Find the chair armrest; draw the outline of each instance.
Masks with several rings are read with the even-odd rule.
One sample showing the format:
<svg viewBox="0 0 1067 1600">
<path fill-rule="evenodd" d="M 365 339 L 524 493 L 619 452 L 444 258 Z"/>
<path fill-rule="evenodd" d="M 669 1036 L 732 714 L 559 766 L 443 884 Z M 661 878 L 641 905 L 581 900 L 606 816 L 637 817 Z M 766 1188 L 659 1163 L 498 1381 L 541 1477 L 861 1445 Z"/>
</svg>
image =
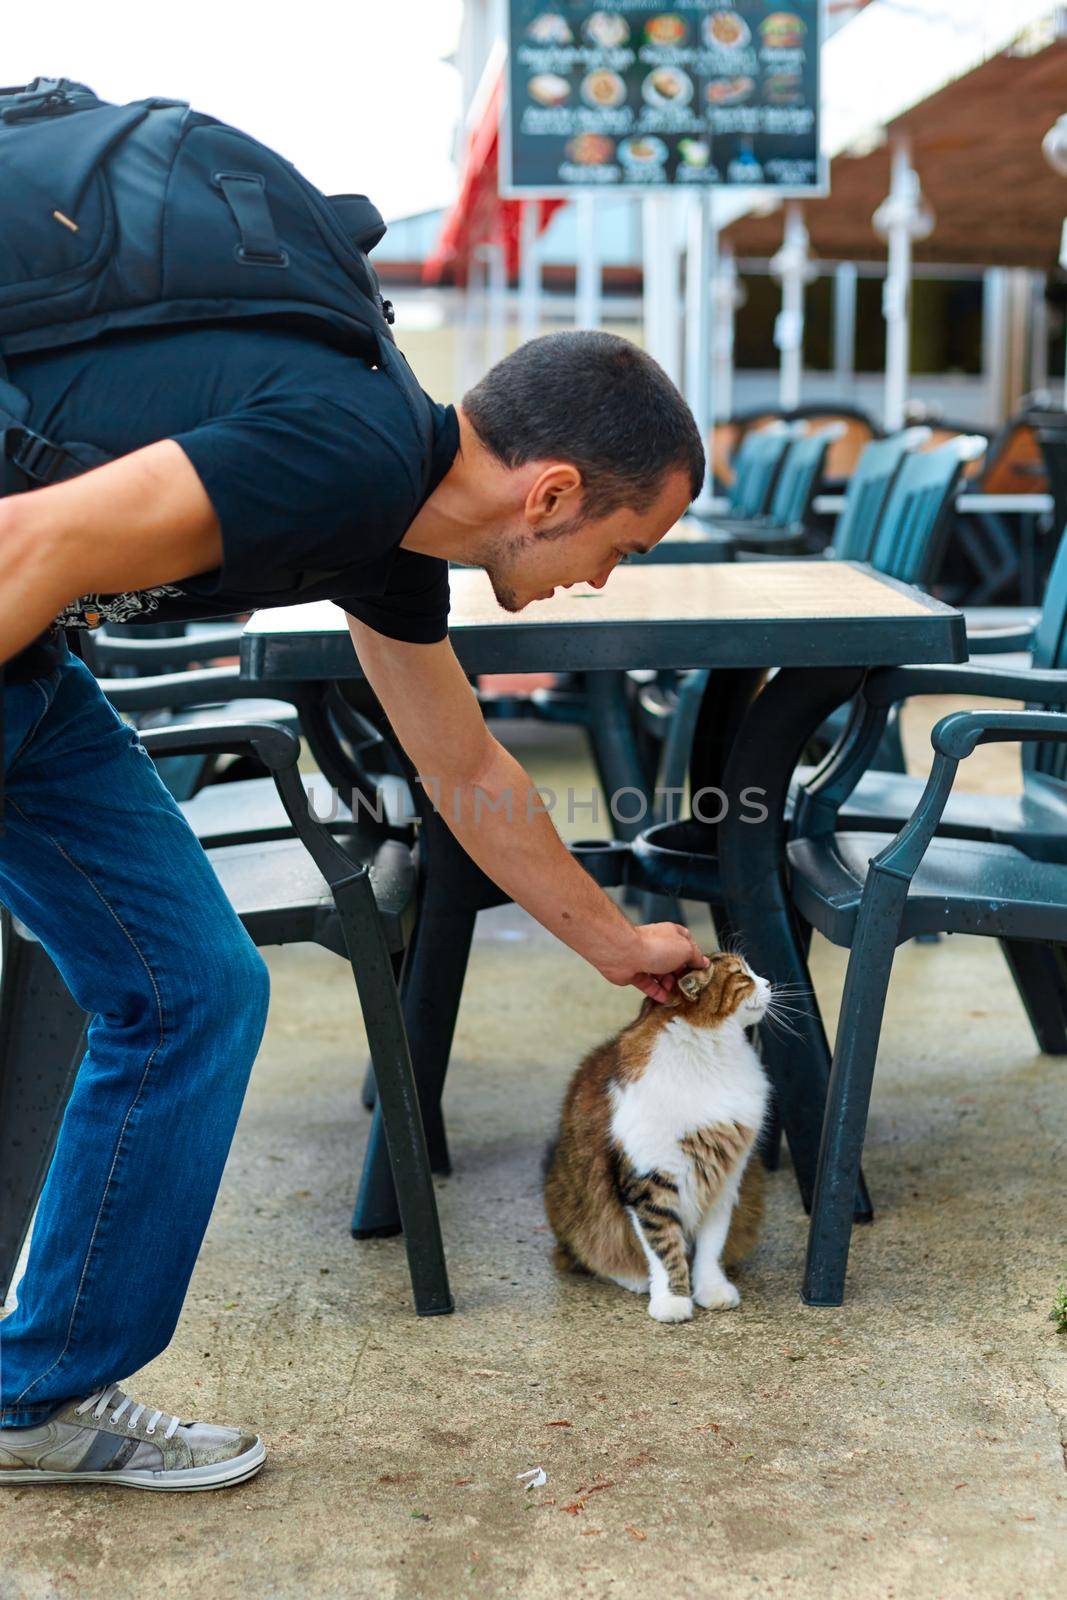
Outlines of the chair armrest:
<svg viewBox="0 0 1067 1600">
<path fill-rule="evenodd" d="M 1029 651 L 1033 644 L 1033 629 L 1029 627 L 1019 628 L 985 629 L 967 633 L 967 643 L 970 656 L 1003 653 L 1017 651 Z"/>
<path fill-rule="evenodd" d="M 852 701 L 849 718 L 844 730 L 806 784 L 800 785 L 795 806 L 791 834 L 793 838 L 825 838 L 836 831 L 838 813 L 876 757 L 891 707 L 873 703 L 862 694 Z"/>
<path fill-rule="evenodd" d="M 330 833 L 313 815 L 297 767 L 301 742 L 291 730 L 272 723 L 236 723 L 213 725 L 179 725 L 144 731 L 139 738 L 150 755 L 196 754 L 207 751 L 252 755 L 270 772 L 289 820 L 331 889 L 368 871 L 346 854 Z"/>
<path fill-rule="evenodd" d="M 1041 740 L 1067 741 L 1067 714 L 1055 711 L 978 711 L 952 713 L 939 721 L 932 730 L 931 739 L 935 750 L 955 760 L 965 759 L 981 743 Z"/>
<path fill-rule="evenodd" d="M 937 722 L 930 736 L 935 753 L 929 780 L 908 823 L 871 862 L 871 867 L 909 883 L 936 832 L 949 797 L 961 759 L 968 757 L 980 743 L 1036 739 L 1067 741 L 1067 715 L 1059 712 L 1000 711 L 955 712 Z"/>
<path fill-rule="evenodd" d="M 99 687 L 112 705 L 121 712 L 169 710 L 196 705 L 224 703 L 244 698 L 263 699 L 263 686 L 242 678 L 238 664 L 188 670 L 139 678 L 98 679 Z M 298 685 L 279 682 L 271 685 L 270 698 L 298 703 Z"/>
<path fill-rule="evenodd" d="M 864 686 L 864 695 L 872 705 L 889 705 L 915 695 L 952 694 L 1042 702 L 1055 706 L 1067 706 L 1067 670 L 1031 669 L 1021 672 L 971 662 L 955 665 L 892 668 L 882 669 L 871 674 Z"/>
<path fill-rule="evenodd" d="M 232 692 L 240 680 L 240 668 L 234 665 L 153 675 L 145 678 L 98 679 L 99 686 L 107 699 L 116 709 L 125 712 L 172 709 L 198 704 L 215 703 L 232 698 Z"/>
<path fill-rule="evenodd" d="M 799 794 L 794 813 L 793 837 L 820 838 L 836 831 L 837 816 L 876 755 L 890 706 L 908 694 L 971 693 L 991 698 L 1036 699 L 1067 707 L 1067 673 L 1031 671 L 1014 673 L 967 666 L 889 669 L 869 675 L 843 734 Z M 935 752 L 958 759 L 970 754 L 977 742 L 1067 737 L 1067 718 L 1061 711 L 987 711 L 953 713 L 939 722 L 931 733 Z M 961 743 L 973 730 L 990 729 L 989 733 L 976 734 L 966 750 Z"/>
<path fill-rule="evenodd" d="M 1039 607 L 1021 605 L 965 605 L 962 610 L 971 653 L 981 650 L 984 654 L 991 650 L 1028 650 L 1042 615 Z M 1019 640 L 1019 643 L 999 643 L 987 646 L 981 640 Z"/>
<path fill-rule="evenodd" d="M 253 755 L 273 774 L 296 768 L 300 752 L 300 741 L 292 731 L 275 724 L 234 722 L 220 725 L 200 725 L 178 724 L 164 728 L 144 730 L 139 736 L 141 742 L 152 755 L 180 755 L 207 752 Z"/>
<path fill-rule="evenodd" d="M 139 667 L 154 673 L 179 667 L 191 662 L 204 662 L 223 656 L 235 656 L 239 654 L 243 625 L 172 639 L 133 639 L 91 635 L 90 650 L 95 665 Z"/>
</svg>

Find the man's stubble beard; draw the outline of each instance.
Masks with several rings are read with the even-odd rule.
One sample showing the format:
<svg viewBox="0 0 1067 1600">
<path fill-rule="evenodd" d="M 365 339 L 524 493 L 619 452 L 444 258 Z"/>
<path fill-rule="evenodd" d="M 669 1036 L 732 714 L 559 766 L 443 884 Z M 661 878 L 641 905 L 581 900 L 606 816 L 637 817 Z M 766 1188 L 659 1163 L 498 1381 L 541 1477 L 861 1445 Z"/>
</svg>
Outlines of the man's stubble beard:
<svg viewBox="0 0 1067 1600">
<path fill-rule="evenodd" d="M 505 611 L 514 614 L 525 608 L 529 601 L 520 601 L 517 590 L 510 577 L 517 555 L 528 546 L 529 540 L 512 533 L 498 534 L 495 549 L 487 553 L 479 564 L 487 574 L 497 602 Z M 554 542 L 572 535 L 584 524 L 585 518 L 580 516 L 569 519 L 549 533 L 542 533 L 539 538 Z"/>
</svg>

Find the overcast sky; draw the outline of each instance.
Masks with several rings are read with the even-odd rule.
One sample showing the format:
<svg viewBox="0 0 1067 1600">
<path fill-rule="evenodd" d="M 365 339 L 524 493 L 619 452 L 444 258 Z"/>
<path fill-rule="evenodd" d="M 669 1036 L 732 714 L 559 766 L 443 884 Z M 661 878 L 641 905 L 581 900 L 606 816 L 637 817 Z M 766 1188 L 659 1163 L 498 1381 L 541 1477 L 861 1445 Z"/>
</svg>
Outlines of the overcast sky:
<svg viewBox="0 0 1067 1600">
<path fill-rule="evenodd" d="M 38 76 L 66 76 L 85 82 L 105 99 L 123 101 L 156 95 L 189 100 L 196 108 L 233 123 L 277 149 L 326 192 L 367 192 L 388 218 L 448 203 L 453 194 L 452 136 L 459 109 L 459 74 L 441 59 L 455 47 L 462 0 L 305 0 L 283 11 L 264 0 L 185 0 L 174 6 L 154 5 L 142 0 L 53 0 L 46 6 L 5 4 L 0 34 L 0 82 L 19 84 Z"/>
</svg>

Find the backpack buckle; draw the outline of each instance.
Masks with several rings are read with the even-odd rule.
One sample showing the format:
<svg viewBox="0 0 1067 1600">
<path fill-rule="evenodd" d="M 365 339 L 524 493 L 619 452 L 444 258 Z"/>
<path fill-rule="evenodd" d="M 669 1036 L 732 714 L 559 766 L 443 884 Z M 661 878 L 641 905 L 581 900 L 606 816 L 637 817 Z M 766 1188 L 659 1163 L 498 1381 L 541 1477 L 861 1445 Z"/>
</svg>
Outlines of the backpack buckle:
<svg viewBox="0 0 1067 1600">
<path fill-rule="evenodd" d="M 48 483 L 68 452 L 26 427 L 11 430 L 9 437 L 18 440 L 13 449 L 9 447 L 8 456 L 13 465 L 27 477 L 40 483 Z"/>
<path fill-rule="evenodd" d="M 55 81 L 45 83 L 36 93 L 31 89 L 13 97 L 9 104 L 0 108 L 0 121 L 11 123 L 43 116 L 53 115 L 75 109 L 73 96 Z"/>
</svg>

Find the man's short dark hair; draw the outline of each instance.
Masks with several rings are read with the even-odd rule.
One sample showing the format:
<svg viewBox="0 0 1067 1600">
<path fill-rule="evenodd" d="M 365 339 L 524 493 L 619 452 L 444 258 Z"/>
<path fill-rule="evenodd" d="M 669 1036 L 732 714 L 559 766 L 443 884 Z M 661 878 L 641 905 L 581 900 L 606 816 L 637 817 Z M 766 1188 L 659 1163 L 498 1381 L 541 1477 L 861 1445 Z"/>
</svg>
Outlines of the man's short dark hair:
<svg viewBox="0 0 1067 1600">
<path fill-rule="evenodd" d="M 687 472 L 694 500 L 701 491 L 705 470 L 704 448 L 697 425 L 685 400 L 657 362 L 631 341 L 605 332 L 577 331 L 552 333 L 529 341 L 495 365 L 463 399 L 463 409 L 483 444 L 511 469 L 532 461 L 560 460 L 578 467 L 583 481 L 583 517 L 604 517 L 625 506 L 641 512 L 649 508 L 662 489 L 665 475 L 674 470 Z"/>
</svg>

